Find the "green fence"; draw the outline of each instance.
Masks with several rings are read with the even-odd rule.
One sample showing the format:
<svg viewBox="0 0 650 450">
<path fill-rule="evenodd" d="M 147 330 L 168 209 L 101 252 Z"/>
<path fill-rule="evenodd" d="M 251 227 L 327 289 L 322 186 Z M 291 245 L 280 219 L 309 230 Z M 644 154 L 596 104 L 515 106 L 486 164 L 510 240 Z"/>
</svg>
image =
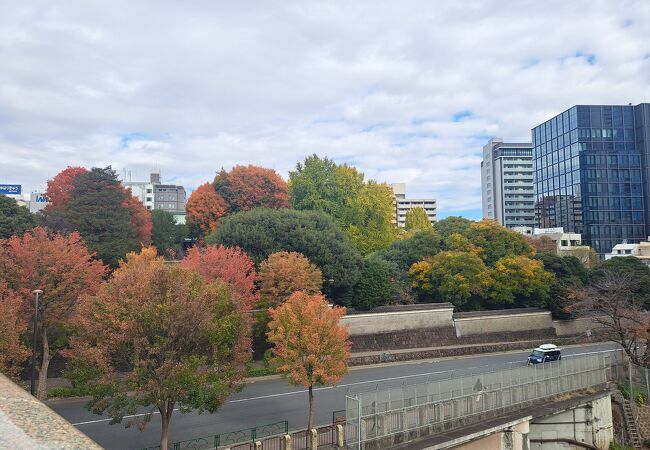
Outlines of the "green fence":
<svg viewBox="0 0 650 450">
<path fill-rule="evenodd" d="M 283 435 L 288 433 L 288 421 L 282 421 L 251 428 L 204 437 L 174 442 L 169 444 L 169 450 L 209 450 L 247 442 L 253 442 L 259 439 L 279 435 Z M 151 446 L 139 450 L 159 450 L 160 446 Z"/>
</svg>

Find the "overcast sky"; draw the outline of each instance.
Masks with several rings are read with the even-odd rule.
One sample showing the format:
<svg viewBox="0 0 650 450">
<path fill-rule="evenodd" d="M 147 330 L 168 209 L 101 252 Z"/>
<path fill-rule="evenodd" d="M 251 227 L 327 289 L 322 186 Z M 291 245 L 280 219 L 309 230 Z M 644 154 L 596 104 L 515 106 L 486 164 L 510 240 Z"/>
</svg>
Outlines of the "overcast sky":
<svg viewBox="0 0 650 450">
<path fill-rule="evenodd" d="M 650 101 L 650 1 L 406 1 L 161 1 L 0 1 L 0 183 L 22 183 L 24 192 L 44 188 L 46 181 L 68 165 L 111 166 L 119 172 L 130 171 L 133 180 L 147 178 L 150 169 L 161 169 L 163 180 L 181 183 L 190 189 L 213 178 L 215 171 L 238 164 L 254 164 L 274 168 L 284 177 L 306 155 L 314 153 L 354 165 L 369 177 L 387 183 L 406 182 L 409 197 L 435 196 L 442 216 L 458 214 L 477 219 L 481 215 L 480 176 L 481 147 L 495 135 L 507 141 L 530 141 L 530 128 L 575 104 L 638 103 Z"/>
</svg>

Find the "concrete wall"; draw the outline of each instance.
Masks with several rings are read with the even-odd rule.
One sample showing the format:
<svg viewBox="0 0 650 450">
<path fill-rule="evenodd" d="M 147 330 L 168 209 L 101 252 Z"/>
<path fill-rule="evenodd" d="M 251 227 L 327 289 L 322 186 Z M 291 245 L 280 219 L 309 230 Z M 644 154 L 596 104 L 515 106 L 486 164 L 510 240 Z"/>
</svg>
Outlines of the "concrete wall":
<svg viewBox="0 0 650 450">
<path fill-rule="evenodd" d="M 602 328 L 599 324 L 595 323 L 591 318 L 580 318 L 573 320 L 553 320 L 553 326 L 556 331 L 557 336 L 569 336 L 582 335 L 586 334 L 588 330 L 593 332 Z"/>
<path fill-rule="evenodd" d="M 568 439 L 592 445 L 600 449 L 607 449 L 613 439 L 613 427 L 611 398 L 608 394 L 600 398 L 591 401 L 569 410 L 560 412 L 531 421 L 529 437 L 531 450 L 545 450 L 580 449 L 581 447 L 564 442 L 549 442 L 558 439 Z"/>
<path fill-rule="evenodd" d="M 349 325 L 349 329 L 352 336 L 357 335 L 383 333 L 401 330 L 436 328 L 449 327 L 453 326 L 453 306 L 449 304 L 449 306 L 431 305 L 431 309 L 419 308 L 410 308 L 406 306 L 393 311 L 389 309 L 382 311 L 347 315 L 340 320 L 343 325 Z M 419 307 L 425 305 L 412 305 Z"/>
<path fill-rule="evenodd" d="M 550 311 L 530 310 L 521 310 L 515 313 L 505 310 L 501 312 L 492 311 L 481 313 L 465 313 L 454 315 L 454 321 L 457 336 L 464 336 L 488 333 L 495 333 L 507 331 L 517 331 L 540 330 L 553 328 L 553 324 Z"/>
</svg>

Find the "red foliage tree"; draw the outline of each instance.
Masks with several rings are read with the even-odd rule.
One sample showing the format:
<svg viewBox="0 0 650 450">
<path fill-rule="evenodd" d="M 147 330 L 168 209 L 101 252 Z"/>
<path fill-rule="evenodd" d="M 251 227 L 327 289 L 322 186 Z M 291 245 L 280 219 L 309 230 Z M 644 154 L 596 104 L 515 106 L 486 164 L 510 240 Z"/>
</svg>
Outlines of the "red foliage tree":
<svg viewBox="0 0 650 450">
<path fill-rule="evenodd" d="M 74 232 L 66 236 L 59 234 L 49 234 L 45 228 L 37 227 L 20 238 L 15 236 L 4 242 L 1 250 L 10 264 L 3 264 L 0 268 L 0 280 L 4 280 L 23 300 L 24 322 L 30 321 L 34 314 L 34 308 L 32 290 L 37 289 L 44 290 L 39 303 L 38 318 L 38 335 L 41 341 L 42 349 L 37 396 L 41 401 L 47 397 L 47 372 L 51 359 L 61 349 L 56 345 L 52 345 L 64 331 L 61 326 L 70 325 L 79 297 L 96 291 L 102 282 L 106 268 L 86 248 L 79 234 Z"/>
<path fill-rule="evenodd" d="M 142 245 L 147 246 L 151 243 L 152 228 L 153 228 L 151 215 L 149 212 L 139 199 L 131 195 L 130 191 L 126 190 L 127 197 L 123 204 L 129 212 L 131 222 L 137 230 L 138 236 Z"/>
<path fill-rule="evenodd" d="M 46 208 L 50 210 L 54 210 L 62 208 L 69 200 L 74 186 L 74 181 L 77 175 L 82 174 L 87 172 L 87 169 L 80 167 L 75 167 L 69 166 L 54 177 L 48 181 L 46 195 L 48 198 L 49 203 Z"/>
<path fill-rule="evenodd" d="M 311 295 L 320 293 L 322 286 L 322 273 L 317 267 L 310 263 L 308 259 L 299 252 L 282 252 L 272 253 L 260 266 L 259 278 L 260 282 L 260 296 L 267 307 L 276 308 L 295 292 L 303 291 Z"/>
<path fill-rule="evenodd" d="M 6 282 L 0 280 L 0 371 L 6 375 L 12 377 L 16 377 L 19 375 L 22 365 L 27 358 L 29 354 L 28 350 L 23 346 L 20 340 L 20 336 L 27 328 L 26 323 L 20 315 L 22 300 L 14 291 L 8 288 Z"/>
<path fill-rule="evenodd" d="M 221 219 L 228 212 L 228 206 L 224 199 L 218 194 L 210 183 L 205 183 L 197 188 L 191 195 L 186 204 L 186 220 L 191 234 L 196 237 L 201 236 L 205 236 L 216 229 Z"/>
<path fill-rule="evenodd" d="M 225 282 L 232 288 L 233 292 L 239 299 L 238 303 L 241 311 L 250 311 L 258 297 L 255 291 L 255 283 L 257 275 L 253 262 L 249 256 L 238 247 L 228 247 L 211 245 L 201 249 L 195 247 L 191 248 L 181 262 L 181 266 L 197 272 L 209 282 L 219 279 Z"/>
<path fill-rule="evenodd" d="M 251 165 L 245 166 L 236 165 L 229 173 L 223 170 L 215 177 L 214 184 L 215 189 L 228 203 L 232 211 L 250 210 L 257 207 L 276 208 L 289 208 L 288 185 L 274 170 Z"/>
</svg>

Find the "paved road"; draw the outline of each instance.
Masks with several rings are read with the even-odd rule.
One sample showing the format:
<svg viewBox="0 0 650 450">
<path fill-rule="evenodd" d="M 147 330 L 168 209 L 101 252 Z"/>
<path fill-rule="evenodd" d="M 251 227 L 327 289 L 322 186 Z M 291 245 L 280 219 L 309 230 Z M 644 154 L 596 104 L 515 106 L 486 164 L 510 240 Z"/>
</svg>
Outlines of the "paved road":
<svg viewBox="0 0 650 450">
<path fill-rule="evenodd" d="M 205 414 L 175 412 L 172 418 L 170 433 L 170 442 L 194 438 L 243 429 L 284 420 L 288 420 L 290 429 L 306 428 L 308 400 L 306 392 L 303 388 L 290 387 L 282 378 L 251 381 L 243 391 L 232 396 L 217 414 Z M 422 382 L 428 379 L 444 379 L 459 373 L 471 371 L 480 372 L 482 366 L 501 366 L 509 364 L 524 364 L 528 352 L 517 351 L 505 353 L 437 360 L 428 360 L 355 368 L 334 388 L 318 388 L 315 393 L 315 420 L 318 425 L 332 423 L 332 412 L 345 409 L 345 393 L 351 393 L 412 383 Z M 105 448 L 122 450 L 137 449 L 156 444 L 159 440 L 160 430 L 160 419 L 156 414 L 144 431 L 140 432 L 136 426 L 126 429 L 121 424 L 111 425 L 107 419 L 84 410 L 84 401 L 79 399 L 51 401 L 48 405 Z M 593 344 L 565 348 L 562 355 L 567 355 L 615 349 L 614 344 Z M 451 375 L 449 371 L 457 371 Z"/>
</svg>

